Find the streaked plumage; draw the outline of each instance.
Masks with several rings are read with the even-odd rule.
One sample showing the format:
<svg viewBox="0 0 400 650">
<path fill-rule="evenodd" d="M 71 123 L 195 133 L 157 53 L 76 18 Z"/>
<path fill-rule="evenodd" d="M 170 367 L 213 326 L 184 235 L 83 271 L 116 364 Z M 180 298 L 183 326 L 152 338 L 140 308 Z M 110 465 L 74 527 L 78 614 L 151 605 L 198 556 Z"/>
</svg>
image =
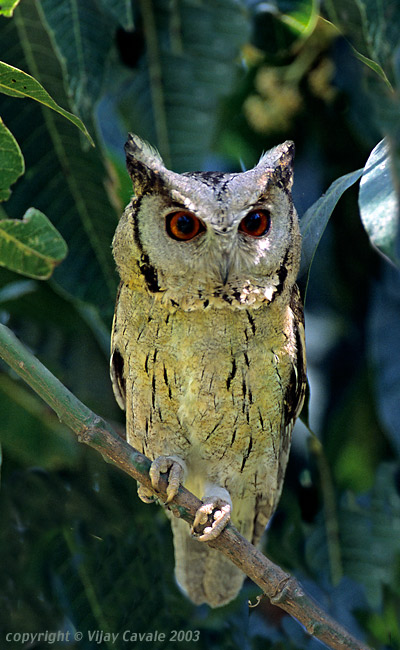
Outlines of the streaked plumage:
<svg viewBox="0 0 400 650">
<path fill-rule="evenodd" d="M 126 149 L 128 167 L 136 194 L 125 210 L 114 237 L 113 250 L 121 280 L 113 325 L 111 371 L 115 393 L 120 406 L 126 409 L 127 437 L 130 443 L 153 460 L 154 480 L 172 464 L 177 478 L 182 467 L 184 485 L 200 498 L 209 498 L 211 510 L 226 512 L 219 525 L 225 525 L 232 505 L 231 520 L 244 536 L 257 543 L 277 504 L 281 492 L 294 422 L 303 404 L 305 385 L 305 360 L 303 310 L 296 282 L 301 245 L 298 223 L 291 196 L 293 144 L 285 143 L 265 154 L 254 169 L 236 175 L 215 172 L 176 174 L 166 169 L 156 151 L 135 136 L 130 136 Z M 186 522 L 171 517 L 174 538 L 177 580 L 194 602 L 219 606 L 236 597 L 245 576 L 219 553 L 191 536 Z M 200 512 L 195 527 L 196 533 L 207 516 Z M 205 537 L 215 534 L 206 528 Z M 159 457 L 172 458 L 165 464 Z"/>
</svg>

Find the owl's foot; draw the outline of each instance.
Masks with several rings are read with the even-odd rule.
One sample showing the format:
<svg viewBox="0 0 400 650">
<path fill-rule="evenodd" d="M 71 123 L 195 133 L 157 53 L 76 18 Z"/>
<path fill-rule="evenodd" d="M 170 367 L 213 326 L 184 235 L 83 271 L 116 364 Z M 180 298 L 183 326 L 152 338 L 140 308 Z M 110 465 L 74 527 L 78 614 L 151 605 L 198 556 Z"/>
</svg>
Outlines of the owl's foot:
<svg viewBox="0 0 400 650">
<path fill-rule="evenodd" d="M 218 497 L 211 496 L 203 500 L 203 505 L 199 507 L 196 513 L 191 530 L 191 535 L 200 541 L 209 541 L 215 539 L 227 525 L 231 517 L 231 504 L 227 501 Z"/>
<path fill-rule="evenodd" d="M 179 489 L 179 486 L 183 483 L 185 471 L 185 467 L 183 461 L 174 456 L 160 456 L 153 460 L 149 472 L 152 485 L 156 491 L 160 491 L 159 483 L 161 474 L 168 473 L 167 498 L 165 502 L 167 504 L 175 497 Z M 139 494 L 140 498 L 143 497 Z"/>
<path fill-rule="evenodd" d="M 144 486 L 138 483 L 137 493 L 139 497 L 143 502 L 147 504 L 154 503 L 154 502 L 157 498 L 155 494 L 150 490 Z"/>
</svg>

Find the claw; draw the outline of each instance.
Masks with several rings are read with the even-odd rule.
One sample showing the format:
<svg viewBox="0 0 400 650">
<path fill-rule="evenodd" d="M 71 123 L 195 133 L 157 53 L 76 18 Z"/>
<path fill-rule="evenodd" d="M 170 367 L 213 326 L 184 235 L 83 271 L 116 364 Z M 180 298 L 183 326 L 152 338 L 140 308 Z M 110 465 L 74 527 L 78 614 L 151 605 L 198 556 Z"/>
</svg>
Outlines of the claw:
<svg viewBox="0 0 400 650">
<path fill-rule="evenodd" d="M 174 461 L 170 467 L 168 480 L 167 495 L 166 503 L 169 503 L 174 497 L 177 493 L 182 482 L 184 473 L 181 465 Z"/>
<path fill-rule="evenodd" d="M 231 505 L 226 501 L 217 497 L 211 496 L 204 501 L 202 506 L 197 510 L 191 530 L 191 534 L 200 541 L 209 541 L 218 537 L 229 521 L 231 516 Z"/>
<path fill-rule="evenodd" d="M 169 473 L 168 477 L 167 496 L 165 503 L 167 504 L 175 497 L 184 478 L 184 468 L 183 463 L 176 458 L 171 456 L 160 456 L 152 462 L 149 472 L 151 482 L 155 490 L 159 491 L 160 474 Z"/>
<path fill-rule="evenodd" d="M 139 497 L 143 502 L 147 504 L 154 503 L 156 497 L 152 491 L 146 488 L 142 485 L 138 484 L 138 487 L 137 492 Z"/>
</svg>

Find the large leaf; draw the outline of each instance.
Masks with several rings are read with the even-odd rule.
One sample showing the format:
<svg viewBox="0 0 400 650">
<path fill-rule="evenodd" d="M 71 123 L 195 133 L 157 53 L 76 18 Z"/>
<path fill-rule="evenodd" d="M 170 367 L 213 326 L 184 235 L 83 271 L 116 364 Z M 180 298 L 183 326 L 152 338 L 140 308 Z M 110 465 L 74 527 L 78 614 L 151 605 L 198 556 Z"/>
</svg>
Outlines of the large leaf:
<svg viewBox="0 0 400 650">
<path fill-rule="evenodd" d="M 372 151 L 366 163 L 360 183 L 359 204 L 361 219 L 372 245 L 395 264 L 399 264 L 397 244 L 400 228 L 399 203 L 397 193 L 393 183 L 392 170 L 392 163 L 389 148 L 386 141 L 382 140 Z"/>
<path fill-rule="evenodd" d="M 59 422 L 57 416 L 42 404 L 23 383 L 13 381 L 10 377 L 3 373 L 0 377 L 0 407 L 2 415 L 1 441 L 8 458 L 12 458 L 27 465 L 34 465 L 46 468 L 57 468 L 74 467 L 82 451 L 76 440 L 63 424 Z"/>
<path fill-rule="evenodd" d="M 195 3 L 188 0 L 172 4 L 166 0 L 151 0 L 140 4 L 141 15 L 146 48 L 135 69 L 128 76 L 126 68 L 113 68 L 106 87 L 107 95 L 100 104 L 99 111 L 100 127 L 108 148 L 113 149 L 118 135 L 125 138 L 128 131 L 132 131 L 143 137 L 158 148 L 166 164 L 179 171 L 204 169 L 216 133 L 218 114 L 218 105 L 222 98 L 230 93 L 237 75 L 241 47 L 248 41 L 250 27 L 248 18 L 238 2 L 231 0 L 223 0 L 213 3 Z M 135 49 L 142 37 L 142 33 L 133 33 L 131 47 Z"/>
<path fill-rule="evenodd" d="M 395 59 L 393 55 L 398 44 L 398 27 L 400 20 L 400 5 L 397 1 L 385 2 L 378 2 L 374 0 L 337 0 L 325 4 L 329 17 L 336 26 L 341 30 L 344 35 L 348 36 L 355 48 L 360 59 L 373 68 L 376 63 L 375 71 L 386 80 L 387 77 L 393 85 L 395 74 Z"/>
<path fill-rule="evenodd" d="M 48 279 L 57 265 L 66 257 L 68 249 L 64 240 L 44 214 L 32 208 L 27 211 L 22 220 L 0 220 L 0 265 L 27 276 L 37 279 Z"/>
<path fill-rule="evenodd" d="M 392 88 L 391 84 L 385 73 L 383 69 L 378 62 L 361 53 L 349 42 L 350 46 L 355 57 L 369 68 L 375 72 L 385 83 L 390 89 Z M 337 15 L 333 13 L 331 14 L 335 16 L 336 24 L 321 17 L 321 21 L 337 31 L 337 34 L 343 36 L 343 33 L 347 33 L 346 30 L 346 27 L 340 27 L 340 21 Z M 345 30 L 344 32 L 341 31 L 341 28 Z"/>
<path fill-rule="evenodd" d="M 0 6 L 0 16 L 3 15 L 7 17 L 11 17 L 15 8 L 21 0 L 2 0 L 2 2 Z"/>
<path fill-rule="evenodd" d="M 301 219 L 300 225 L 302 236 L 302 252 L 301 265 L 299 276 L 301 283 L 306 285 L 309 272 L 315 253 L 333 210 L 344 192 L 356 182 L 361 177 L 362 169 L 342 176 L 332 183 L 325 194 L 324 194 L 307 210 Z"/>
<path fill-rule="evenodd" d="M 370 115 L 379 132 L 389 138 L 391 142 L 392 163 L 395 185 L 400 188 L 400 144 L 399 119 L 400 93 L 399 58 L 399 47 L 400 3 L 395 1 L 381 2 L 374 0 L 338 0 L 326 4 L 326 8 L 332 21 L 350 41 L 357 52 L 357 57 L 380 76 L 370 74 L 366 67 L 364 70 L 363 93 L 367 92 L 365 99 L 370 105 Z M 386 85 L 381 84 L 383 79 Z"/>
<path fill-rule="evenodd" d="M 64 291 L 101 309 L 103 314 L 112 312 L 116 289 L 117 279 L 111 253 L 111 242 L 117 221 L 115 209 L 111 204 L 105 188 L 107 174 L 100 157 L 100 150 L 84 147 L 85 142 L 74 127 L 55 112 L 47 109 L 41 110 L 36 102 L 23 102 L 16 112 L 14 98 L 5 98 L 2 104 L 3 113 L 8 125 L 20 142 L 29 174 L 25 174 L 8 202 L 8 217 L 19 218 L 32 205 L 51 217 L 52 222 L 68 244 L 69 252 L 67 264 L 56 270 L 53 277 Z M 28 65 L 58 103 L 67 103 L 60 66 L 36 10 L 36 4 L 31 0 L 25 0 L 15 13 L 14 20 L 0 25 L 0 38 L 9 58 L 9 62 Z"/>
<path fill-rule="evenodd" d="M 131 0 L 115 0 L 111 3 L 107 0 L 100 0 L 102 6 L 104 11 L 112 15 L 125 30 L 132 30 L 134 25 L 133 10 L 132 4 Z"/>
<path fill-rule="evenodd" d="M 374 369 L 374 377 L 377 409 L 383 424 L 398 455 L 400 456 L 400 438 L 399 415 L 400 393 L 400 272 L 387 264 L 382 280 L 375 286 L 371 303 L 369 329 L 372 361 Z"/>
<path fill-rule="evenodd" d="M 0 268 L 0 322 L 8 322 L 29 347 L 67 386 L 95 411 L 114 421 L 123 420 L 123 415 L 116 403 L 113 394 L 108 372 L 109 344 L 109 328 L 100 321 L 97 310 L 80 301 L 70 302 L 59 289 L 53 290 L 54 282 L 42 282 L 18 276 L 4 268 Z M 21 435 L 18 424 L 11 417 L 8 422 L 9 435 L 16 438 Z M 68 260 L 61 265 L 60 270 L 68 266 Z M 0 438 L 4 427 L 0 425 Z"/>
<path fill-rule="evenodd" d="M 0 61 L 0 91 L 13 97 L 20 98 L 30 98 L 54 110 L 75 124 L 88 139 L 90 143 L 94 145 L 93 141 L 85 126 L 79 118 L 67 111 L 57 104 L 49 94 L 37 80 L 28 74 L 13 66 Z"/>
<path fill-rule="evenodd" d="M 17 142 L 11 133 L 4 124 L 0 116 L 0 201 L 7 200 L 11 194 L 10 187 L 24 172 L 24 160 L 21 151 Z"/>
<path fill-rule="evenodd" d="M 396 464 L 383 463 L 377 470 L 376 481 L 370 492 L 358 499 L 349 492 L 339 505 L 338 519 L 341 557 L 345 574 L 349 577 L 365 587 L 368 600 L 375 609 L 382 606 L 384 588 L 388 586 L 398 587 L 400 551 L 400 499 L 396 486 Z M 309 564 L 313 571 L 325 573 L 329 563 L 325 532 L 322 518 L 306 541 L 306 552 Z"/>
<path fill-rule="evenodd" d="M 104 78 L 107 68 L 106 64 L 114 38 L 113 29 L 113 21 L 95 0 L 87 0 L 78 3 L 74 0 L 41 0 L 39 6 L 42 17 L 45 22 L 55 50 L 66 72 L 66 81 L 73 99 L 74 110 L 85 118 L 91 118 L 93 106 L 99 98 L 104 82 Z"/>
<path fill-rule="evenodd" d="M 296 41 L 305 38 L 311 34 L 317 22 L 318 16 L 318 2 L 314 0 L 279 0 L 269 3 L 258 0 L 247 0 L 246 4 L 252 9 L 254 20 L 254 28 L 253 41 L 256 46 L 275 58 L 280 54 L 286 54 Z"/>
<path fill-rule="evenodd" d="M 309 35 L 313 30 L 316 24 L 318 16 L 318 2 L 315 0 L 287 0 L 278 2 L 278 6 L 280 11 L 280 19 L 296 34 L 303 37 Z"/>
</svg>

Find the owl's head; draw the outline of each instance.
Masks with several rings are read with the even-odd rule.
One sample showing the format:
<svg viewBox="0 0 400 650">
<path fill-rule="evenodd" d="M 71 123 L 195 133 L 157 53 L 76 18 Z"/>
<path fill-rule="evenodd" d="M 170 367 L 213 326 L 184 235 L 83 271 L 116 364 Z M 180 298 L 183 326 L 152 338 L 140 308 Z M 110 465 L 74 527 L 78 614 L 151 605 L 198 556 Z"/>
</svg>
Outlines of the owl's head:
<svg viewBox="0 0 400 650">
<path fill-rule="evenodd" d="M 301 244 L 297 216 L 291 199 L 293 143 L 286 142 L 267 152 L 253 169 L 242 173 L 198 172 L 178 174 L 166 169 L 158 153 L 138 137 L 130 135 L 126 146 L 127 166 L 133 182 L 135 195 L 120 221 L 113 242 L 114 254 L 122 280 L 139 290 L 146 290 L 173 306 L 189 309 L 203 308 L 213 305 L 220 307 L 257 307 L 263 304 L 286 299 L 296 279 L 299 263 Z"/>
</svg>

